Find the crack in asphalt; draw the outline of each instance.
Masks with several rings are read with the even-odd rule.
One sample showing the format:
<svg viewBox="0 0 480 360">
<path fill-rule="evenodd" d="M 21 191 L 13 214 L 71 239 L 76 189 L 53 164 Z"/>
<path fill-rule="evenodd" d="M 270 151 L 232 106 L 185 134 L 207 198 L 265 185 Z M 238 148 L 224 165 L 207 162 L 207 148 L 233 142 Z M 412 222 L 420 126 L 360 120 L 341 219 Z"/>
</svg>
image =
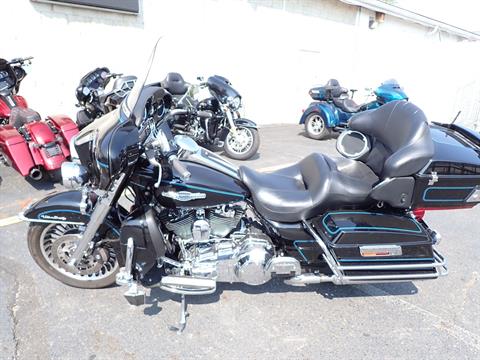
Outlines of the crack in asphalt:
<svg viewBox="0 0 480 360">
<path fill-rule="evenodd" d="M 480 353 L 480 336 L 456 324 L 444 319 L 440 316 L 430 311 L 401 298 L 397 295 L 391 294 L 374 285 L 355 285 L 354 287 L 360 291 L 370 296 L 384 299 L 388 303 L 405 307 L 409 310 L 414 311 L 425 316 L 433 321 L 433 325 L 441 330 L 445 331 L 450 335 Z"/>
<path fill-rule="evenodd" d="M 13 280 L 13 286 L 14 294 L 12 304 L 8 306 L 8 310 L 10 314 L 12 321 L 12 326 L 11 333 L 12 331 L 13 351 L 13 359 L 18 359 L 18 348 L 19 340 L 17 334 L 18 319 L 17 316 L 18 307 L 17 304 L 19 296 L 20 289 L 20 285 L 16 275 L 13 273 L 5 269 L 4 267 L 0 266 L 0 270 L 10 276 Z"/>
</svg>

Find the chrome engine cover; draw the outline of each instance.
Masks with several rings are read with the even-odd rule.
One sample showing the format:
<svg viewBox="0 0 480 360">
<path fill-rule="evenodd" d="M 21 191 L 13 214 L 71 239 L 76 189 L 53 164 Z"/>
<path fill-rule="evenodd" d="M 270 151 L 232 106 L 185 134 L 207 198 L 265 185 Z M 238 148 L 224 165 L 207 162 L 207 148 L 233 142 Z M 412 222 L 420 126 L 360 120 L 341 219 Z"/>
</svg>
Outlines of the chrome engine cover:
<svg viewBox="0 0 480 360">
<path fill-rule="evenodd" d="M 235 274 L 239 281 L 251 285 L 260 285 L 265 283 L 271 279 L 271 273 L 268 271 L 267 266 L 274 256 L 274 250 L 269 238 L 264 235 L 261 237 L 255 234 L 255 237 L 248 237 L 244 240 L 235 254 L 236 262 L 234 270 Z"/>
<path fill-rule="evenodd" d="M 301 274 L 301 269 L 300 264 L 296 259 L 289 257 L 276 257 L 274 247 L 269 237 L 263 234 L 254 234 L 246 232 L 247 233 L 236 233 L 232 234 L 232 238 L 224 239 L 218 239 L 218 241 L 207 244 L 198 244 L 189 249 L 189 258 L 192 259 L 190 270 L 192 276 L 197 277 L 204 277 L 213 279 L 219 282 L 242 282 L 251 285 L 260 285 L 269 281 L 273 274 L 283 276 L 296 276 Z"/>
</svg>

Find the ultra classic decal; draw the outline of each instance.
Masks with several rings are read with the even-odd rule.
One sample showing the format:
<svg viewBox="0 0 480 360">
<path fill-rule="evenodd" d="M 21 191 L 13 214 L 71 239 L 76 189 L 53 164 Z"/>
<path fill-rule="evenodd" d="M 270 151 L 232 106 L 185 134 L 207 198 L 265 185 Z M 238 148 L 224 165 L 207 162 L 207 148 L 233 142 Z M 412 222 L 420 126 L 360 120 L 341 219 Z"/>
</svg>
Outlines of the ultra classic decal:
<svg viewBox="0 0 480 360">
<path fill-rule="evenodd" d="M 189 185 L 181 183 L 179 183 L 171 181 L 162 181 L 162 183 L 170 184 L 171 185 L 175 186 L 179 186 L 191 189 L 198 190 L 215 193 L 226 195 L 240 197 L 238 198 L 244 199 L 244 196 L 241 194 L 230 192 L 222 191 L 204 187 L 198 186 Z"/>
</svg>

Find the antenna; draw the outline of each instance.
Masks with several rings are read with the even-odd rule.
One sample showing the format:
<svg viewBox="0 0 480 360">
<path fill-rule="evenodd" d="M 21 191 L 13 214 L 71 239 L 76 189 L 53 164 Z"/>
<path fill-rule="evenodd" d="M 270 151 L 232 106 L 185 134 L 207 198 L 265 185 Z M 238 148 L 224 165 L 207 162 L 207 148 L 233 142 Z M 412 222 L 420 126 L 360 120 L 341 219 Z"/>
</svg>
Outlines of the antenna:
<svg viewBox="0 0 480 360">
<path fill-rule="evenodd" d="M 457 114 L 454 118 L 450 125 L 454 124 L 455 122 L 458 118 L 462 111 L 460 109 Z"/>
</svg>

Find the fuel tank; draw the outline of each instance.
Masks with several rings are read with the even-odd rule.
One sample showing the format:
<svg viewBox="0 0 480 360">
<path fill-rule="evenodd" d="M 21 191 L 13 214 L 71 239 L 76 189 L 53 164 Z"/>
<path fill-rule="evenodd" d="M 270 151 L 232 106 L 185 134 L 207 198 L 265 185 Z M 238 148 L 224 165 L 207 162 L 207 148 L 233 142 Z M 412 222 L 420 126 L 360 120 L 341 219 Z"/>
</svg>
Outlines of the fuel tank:
<svg viewBox="0 0 480 360">
<path fill-rule="evenodd" d="M 156 193 L 157 198 L 163 206 L 171 208 L 196 208 L 211 207 L 234 202 L 243 201 L 248 195 L 248 190 L 239 179 L 229 175 L 221 171 L 205 165 L 189 161 L 181 161 L 191 174 L 191 177 L 186 181 L 181 179 L 180 175 L 173 170 L 172 176 L 168 176 L 162 180 L 161 184 Z"/>
</svg>

